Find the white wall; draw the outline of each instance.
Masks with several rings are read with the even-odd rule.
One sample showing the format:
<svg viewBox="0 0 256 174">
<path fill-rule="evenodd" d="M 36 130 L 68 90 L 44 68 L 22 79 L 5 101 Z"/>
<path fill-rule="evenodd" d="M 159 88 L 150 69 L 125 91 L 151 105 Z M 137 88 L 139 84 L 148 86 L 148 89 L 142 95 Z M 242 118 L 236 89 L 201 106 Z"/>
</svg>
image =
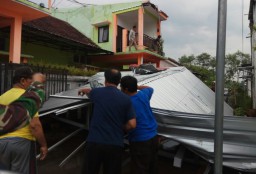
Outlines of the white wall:
<svg viewBox="0 0 256 174">
<path fill-rule="evenodd" d="M 158 20 L 155 18 L 146 13 L 145 12 L 144 19 L 144 34 L 145 34 L 153 38 L 156 38 L 157 36 L 157 24 Z"/>
<path fill-rule="evenodd" d="M 135 24 L 138 28 L 138 11 L 136 10 L 134 11 L 133 11 L 117 15 L 117 25 L 127 29 L 130 30 Z M 158 19 L 152 16 L 147 13 L 144 13 L 144 34 L 145 34 L 153 38 L 156 38 L 157 36 L 157 25 Z"/>
<path fill-rule="evenodd" d="M 138 12 L 136 9 L 135 11 L 129 12 L 122 14 L 117 15 L 117 25 L 127 29 L 130 30 L 135 24 L 138 28 Z"/>
</svg>

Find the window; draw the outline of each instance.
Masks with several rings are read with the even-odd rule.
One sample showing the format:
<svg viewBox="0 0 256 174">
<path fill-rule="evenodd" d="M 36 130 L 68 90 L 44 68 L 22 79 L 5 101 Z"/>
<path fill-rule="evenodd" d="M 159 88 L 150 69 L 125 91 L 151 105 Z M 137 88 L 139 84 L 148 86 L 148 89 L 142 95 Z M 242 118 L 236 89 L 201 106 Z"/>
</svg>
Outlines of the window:
<svg viewBox="0 0 256 174">
<path fill-rule="evenodd" d="M 98 43 L 108 42 L 109 38 L 109 26 L 102 26 L 104 27 L 99 27 L 98 30 Z"/>
</svg>

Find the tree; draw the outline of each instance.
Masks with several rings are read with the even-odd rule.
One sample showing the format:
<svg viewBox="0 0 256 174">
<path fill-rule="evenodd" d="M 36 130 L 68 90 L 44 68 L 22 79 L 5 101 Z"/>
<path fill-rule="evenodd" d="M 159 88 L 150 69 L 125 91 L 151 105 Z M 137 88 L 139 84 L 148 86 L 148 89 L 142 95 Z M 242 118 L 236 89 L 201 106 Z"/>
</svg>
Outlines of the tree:
<svg viewBox="0 0 256 174">
<path fill-rule="evenodd" d="M 235 53 L 226 55 L 225 68 L 225 86 L 229 89 L 230 93 L 230 100 L 227 102 L 232 106 L 230 107 L 236 108 L 243 107 L 237 110 L 240 112 L 235 113 L 239 115 L 246 112 L 244 111 L 247 109 L 249 109 L 250 105 L 251 102 L 248 102 L 248 97 L 249 97 L 246 92 L 248 90 L 244 89 L 246 88 L 240 87 L 246 85 L 241 81 L 239 79 L 239 66 L 242 66 L 250 62 L 250 55 L 238 51 Z M 242 104 L 247 103 L 247 106 Z M 242 98 L 241 95 L 246 97 Z M 238 103 L 241 102 L 242 100 L 242 103 Z"/>
<path fill-rule="evenodd" d="M 229 93 L 227 102 L 234 110 L 234 115 L 245 115 L 246 110 L 250 108 L 251 104 L 251 100 L 246 91 L 245 84 L 241 81 L 238 80 L 239 74 L 239 66 L 243 66 L 244 64 L 248 64 L 250 61 L 250 55 L 238 51 L 234 53 L 226 55 L 225 60 L 225 88 L 228 88 Z M 186 67 L 188 69 L 207 85 L 211 88 L 215 81 L 215 76 L 216 58 L 211 56 L 207 53 L 202 53 L 197 56 L 192 55 L 188 56 L 184 55 L 179 59 L 179 63 Z"/>
<path fill-rule="evenodd" d="M 181 65 L 186 66 L 193 65 L 194 59 L 195 61 L 195 57 L 193 54 L 189 56 L 184 55 L 180 58 L 178 60 Z"/>
<path fill-rule="evenodd" d="M 210 87 L 215 79 L 215 74 L 214 67 L 212 67 L 213 63 L 212 62 L 213 58 L 208 54 L 207 53 L 203 53 L 195 57 L 193 54 L 188 56 L 184 55 L 180 58 L 179 59 L 179 63 L 184 66 L 188 69 L 201 80 L 207 85 Z"/>
<path fill-rule="evenodd" d="M 211 59 L 212 59 L 211 55 L 210 55 L 207 53 L 203 53 L 197 56 L 196 57 L 196 63 L 199 67 L 200 66 L 204 67 L 208 69 L 209 68 Z"/>
<path fill-rule="evenodd" d="M 248 54 L 243 53 L 239 51 L 238 51 L 235 53 L 226 55 L 225 62 L 225 80 L 228 81 L 234 81 L 236 77 L 237 78 L 238 78 L 239 74 L 239 70 L 238 67 L 244 65 L 242 64 L 246 64 L 250 62 L 250 55 Z M 239 80 L 235 80 L 237 81 Z"/>
</svg>

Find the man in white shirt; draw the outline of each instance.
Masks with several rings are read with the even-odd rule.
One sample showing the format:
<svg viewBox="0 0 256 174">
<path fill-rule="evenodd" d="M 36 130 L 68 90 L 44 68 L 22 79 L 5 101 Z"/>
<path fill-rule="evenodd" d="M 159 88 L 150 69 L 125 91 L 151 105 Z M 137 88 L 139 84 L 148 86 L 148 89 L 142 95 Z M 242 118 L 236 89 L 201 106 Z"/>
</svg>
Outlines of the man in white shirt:
<svg viewBox="0 0 256 174">
<path fill-rule="evenodd" d="M 137 51 L 137 45 L 136 36 L 135 29 L 136 31 L 136 26 L 132 26 L 134 27 L 130 30 L 129 37 L 129 51 L 131 51 L 131 46 L 134 45 L 134 46 Z"/>
</svg>

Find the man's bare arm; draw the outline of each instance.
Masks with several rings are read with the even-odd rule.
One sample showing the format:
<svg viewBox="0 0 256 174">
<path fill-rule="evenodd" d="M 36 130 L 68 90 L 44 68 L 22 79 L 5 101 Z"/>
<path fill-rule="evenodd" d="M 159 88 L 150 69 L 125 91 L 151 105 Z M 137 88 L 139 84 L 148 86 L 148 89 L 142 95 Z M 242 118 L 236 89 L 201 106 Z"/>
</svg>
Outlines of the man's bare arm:
<svg viewBox="0 0 256 174">
<path fill-rule="evenodd" d="M 32 134 L 36 139 L 40 146 L 40 160 L 46 159 L 44 158 L 47 156 L 48 150 L 46 141 L 43 130 L 41 123 L 39 119 L 39 117 L 35 117 L 31 120 L 30 125 L 30 129 Z"/>
<path fill-rule="evenodd" d="M 136 87 L 139 89 L 137 90 L 141 90 L 147 88 L 152 88 L 148 86 L 142 86 L 144 85 Z"/>
<path fill-rule="evenodd" d="M 84 88 L 82 89 L 81 89 L 77 92 L 79 93 L 77 94 L 82 96 L 86 94 L 87 95 L 89 95 L 91 91 L 91 89 L 89 88 Z"/>
<path fill-rule="evenodd" d="M 125 131 L 128 131 L 133 129 L 136 128 L 136 118 L 132 118 L 134 119 L 131 119 L 126 123 L 124 127 Z"/>
</svg>

